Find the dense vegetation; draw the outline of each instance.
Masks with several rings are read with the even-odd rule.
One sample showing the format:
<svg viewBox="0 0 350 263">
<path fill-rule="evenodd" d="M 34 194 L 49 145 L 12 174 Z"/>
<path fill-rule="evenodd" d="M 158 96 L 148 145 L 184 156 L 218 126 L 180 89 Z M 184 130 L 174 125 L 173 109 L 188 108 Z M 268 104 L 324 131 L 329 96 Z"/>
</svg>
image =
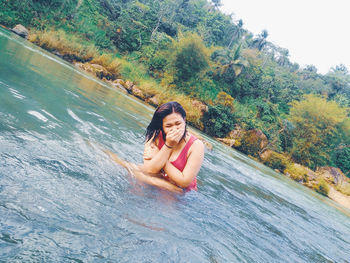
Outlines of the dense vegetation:
<svg viewBox="0 0 350 263">
<path fill-rule="evenodd" d="M 260 130 L 266 135 L 268 142 L 267 148 L 284 155 L 275 154 L 270 162 L 278 169 L 286 168 L 284 160 L 285 156 L 314 169 L 320 166 L 327 165 L 338 167 L 350 177 L 350 74 L 344 65 L 337 66 L 324 75 L 318 74 L 315 66 L 309 65 L 303 68 L 288 59 L 288 50 L 270 43 L 267 30 L 256 36 L 244 29 L 242 20 L 234 21 L 230 15 L 223 14 L 219 9 L 220 1 L 192 0 L 45 0 L 5 0 L 0 2 L 0 23 L 9 27 L 19 23 L 41 33 L 62 32 L 57 39 L 76 37 L 77 51 L 70 54 L 70 60 L 85 62 L 104 58 L 98 57 L 103 53 L 112 54 L 109 58 L 113 74 L 107 78 L 125 77 L 142 84 L 143 79 L 152 79 L 152 88 L 162 90 L 195 99 L 208 105 L 208 110 L 199 120 L 190 122 L 212 136 L 225 137 L 234 129 L 251 130 Z M 260 149 L 243 144 L 249 139 L 246 134 L 238 145 L 239 149 L 255 157 Z M 130 66 L 121 66 L 117 58 L 133 63 L 138 70 L 138 74 L 131 75 Z"/>
</svg>

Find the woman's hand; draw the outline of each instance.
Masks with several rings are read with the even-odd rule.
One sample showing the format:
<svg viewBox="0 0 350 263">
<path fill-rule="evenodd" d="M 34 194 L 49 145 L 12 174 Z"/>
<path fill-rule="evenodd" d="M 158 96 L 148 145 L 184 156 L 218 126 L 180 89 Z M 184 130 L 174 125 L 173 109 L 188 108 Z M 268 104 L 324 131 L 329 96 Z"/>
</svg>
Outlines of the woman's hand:
<svg viewBox="0 0 350 263">
<path fill-rule="evenodd" d="M 173 147 L 177 145 L 180 141 L 184 134 L 185 130 L 185 126 L 183 124 L 179 129 L 175 128 L 174 128 L 167 133 L 166 135 L 166 139 L 165 143 L 170 147 Z"/>
</svg>

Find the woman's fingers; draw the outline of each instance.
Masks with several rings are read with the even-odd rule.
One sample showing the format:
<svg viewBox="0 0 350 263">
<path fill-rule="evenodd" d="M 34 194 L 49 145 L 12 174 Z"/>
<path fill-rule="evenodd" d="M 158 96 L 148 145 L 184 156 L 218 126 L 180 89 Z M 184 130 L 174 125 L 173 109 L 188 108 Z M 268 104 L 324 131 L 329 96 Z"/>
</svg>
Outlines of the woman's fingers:
<svg viewBox="0 0 350 263">
<path fill-rule="evenodd" d="M 179 143 L 179 142 L 181 139 L 183 135 L 185 130 L 184 128 L 179 128 L 181 129 L 174 129 L 168 132 L 167 137 L 166 135 L 167 141 L 168 142 L 172 144 L 175 143 L 175 144 Z"/>
<path fill-rule="evenodd" d="M 179 142 L 183 136 L 185 131 L 184 128 L 180 128 L 177 132 L 176 137 L 177 142 Z"/>
<path fill-rule="evenodd" d="M 179 143 L 184 134 L 185 130 L 185 126 L 183 125 L 179 128 L 174 128 L 169 131 L 166 135 L 166 141 L 167 145 L 171 146 L 172 147 Z"/>
<path fill-rule="evenodd" d="M 172 136 L 176 135 L 176 130 L 174 129 L 172 130 L 170 130 L 167 135 L 167 136 L 174 137 Z"/>
</svg>

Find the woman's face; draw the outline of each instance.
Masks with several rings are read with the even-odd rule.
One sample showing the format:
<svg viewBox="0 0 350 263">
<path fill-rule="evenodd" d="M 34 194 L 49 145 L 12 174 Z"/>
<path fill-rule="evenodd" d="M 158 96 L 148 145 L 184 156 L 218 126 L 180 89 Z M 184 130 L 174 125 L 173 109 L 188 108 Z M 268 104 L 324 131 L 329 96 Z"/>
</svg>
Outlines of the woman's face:
<svg viewBox="0 0 350 263">
<path fill-rule="evenodd" d="M 177 130 L 182 129 L 185 131 L 185 121 L 181 115 L 181 114 L 173 112 L 165 117 L 163 120 L 163 130 L 165 134 L 166 134 L 172 130 L 175 129 Z"/>
</svg>

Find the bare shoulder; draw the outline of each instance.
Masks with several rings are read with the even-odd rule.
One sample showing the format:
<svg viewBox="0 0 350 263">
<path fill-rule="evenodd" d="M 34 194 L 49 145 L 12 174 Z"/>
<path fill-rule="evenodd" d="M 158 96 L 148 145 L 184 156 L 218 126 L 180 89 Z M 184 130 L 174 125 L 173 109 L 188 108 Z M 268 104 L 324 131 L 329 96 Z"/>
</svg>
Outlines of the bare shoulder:
<svg viewBox="0 0 350 263">
<path fill-rule="evenodd" d="M 191 146 L 188 153 L 188 159 L 191 155 L 191 159 L 194 160 L 198 160 L 195 162 L 202 163 L 205 153 L 205 149 L 204 145 L 202 141 L 198 139 L 196 139 Z M 202 161 L 199 161 L 200 160 Z"/>
<path fill-rule="evenodd" d="M 193 135 L 199 140 L 202 141 L 206 149 L 207 148 L 208 150 L 212 150 L 213 146 L 210 142 L 206 140 L 203 136 L 194 130 L 191 129 L 190 132 Z"/>
<path fill-rule="evenodd" d="M 204 145 L 202 141 L 198 139 L 193 142 L 193 146 L 198 149 L 203 149 L 204 151 Z"/>
<path fill-rule="evenodd" d="M 196 151 L 204 152 L 204 145 L 202 141 L 198 139 L 196 139 L 191 146 L 191 151 L 195 151 L 198 152 Z"/>
</svg>

